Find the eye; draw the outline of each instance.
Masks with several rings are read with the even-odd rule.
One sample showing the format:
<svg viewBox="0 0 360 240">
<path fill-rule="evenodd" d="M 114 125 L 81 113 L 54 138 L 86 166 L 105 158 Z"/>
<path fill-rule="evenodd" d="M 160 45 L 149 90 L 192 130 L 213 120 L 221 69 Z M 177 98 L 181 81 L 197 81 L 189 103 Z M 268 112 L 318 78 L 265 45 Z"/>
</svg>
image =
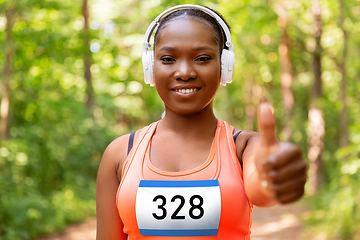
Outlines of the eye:
<svg viewBox="0 0 360 240">
<path fill-rule="evenodd" d="M 203 56 L 198 58 L 194 61 L 199 62 L 205 62 L 211 60 L 211 57 L 207 56 Z"/>
<path fill-rule="evenodd" d="M 164 63 L 170 63 L 175 62 L 175 59 L 171 57 L 162 57 L 160 60 Z"/>
</svg>

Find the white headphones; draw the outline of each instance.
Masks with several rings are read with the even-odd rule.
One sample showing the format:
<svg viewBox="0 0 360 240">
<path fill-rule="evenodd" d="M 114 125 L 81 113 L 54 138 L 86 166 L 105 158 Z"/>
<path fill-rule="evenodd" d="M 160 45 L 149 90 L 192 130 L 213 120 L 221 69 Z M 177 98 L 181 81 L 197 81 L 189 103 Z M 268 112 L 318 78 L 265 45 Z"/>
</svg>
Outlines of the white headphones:
<svg viewBox="0 0 360 240">
<path fill-rule="evenodd" d="M 207 8 L 202 6 L 190 4 L 183 4 L 168 9 L 157 16 L 154 20 L 149 26 L 146 32 L 143 45 L 142 64 L 143 64 L 144 80 L 146 84 L 150 84 L 150 86 L 154 86 L 155 82 L 153 74 L 154 64 L 154 52 L 148 50 L 151 46 L 150 42 L 150 38 L 153 32 L 159 25 L 160 20 L 164 18 L 174 12 L 180 9 L 185 9 L 190 8 L 202 10 L 204 12 L 215 18 L 222 28 L 226 36 L 226 41 L 225 45 L 229 48 L 222 50 L 221 59 L 221 77 L 220 84 L 224 86 L 228 83 L 232 83 L 233 72 L 235 60 L 234 47 L 232 43 L 230 32 L 227 26 L 223 20 L 214 12 Z"/>
</svg>

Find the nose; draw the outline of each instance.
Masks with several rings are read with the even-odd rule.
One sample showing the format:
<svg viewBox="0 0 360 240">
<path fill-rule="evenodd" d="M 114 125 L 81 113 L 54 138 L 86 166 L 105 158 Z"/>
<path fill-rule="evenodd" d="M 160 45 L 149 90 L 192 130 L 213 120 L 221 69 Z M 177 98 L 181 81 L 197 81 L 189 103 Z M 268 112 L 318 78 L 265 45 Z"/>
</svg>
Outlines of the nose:
<svg viewBox="0 0 360 240">
<path fill-rule="evenodd" d="M 174 78 L 177 80 L 188 81 L 196 78 L 197 74 L 195 69 L 193 65 L 194 64 L 192 61 L 188 61 L 184 60 L 182 61 L 178 61 L 177 67 L 174 73 Z"/>
</svg>

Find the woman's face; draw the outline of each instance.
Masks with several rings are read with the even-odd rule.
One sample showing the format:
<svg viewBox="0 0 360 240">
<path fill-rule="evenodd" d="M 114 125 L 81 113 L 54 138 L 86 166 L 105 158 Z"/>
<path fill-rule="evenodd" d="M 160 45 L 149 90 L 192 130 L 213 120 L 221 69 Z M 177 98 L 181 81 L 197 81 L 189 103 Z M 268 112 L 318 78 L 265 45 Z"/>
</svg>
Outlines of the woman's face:
<svg viewBox="0 0 360 240">
<path fill-rule="evenodd" d="M 177 114 L 189 116 L 197 113 L 207 108 L 212 108 L 213 100 L 219 86 L 221 73 L 219 48 L 215 39 L 212 28 L 204 23 L 196 21 L 190 18 L 181 17 L 171 21 L 163 28 L 158 36 L 158 40 L 154 51 L 154 71 L 155 85 L 159 95 L 165 104 L 167 112 L 172 111 Z"/>
</svg>

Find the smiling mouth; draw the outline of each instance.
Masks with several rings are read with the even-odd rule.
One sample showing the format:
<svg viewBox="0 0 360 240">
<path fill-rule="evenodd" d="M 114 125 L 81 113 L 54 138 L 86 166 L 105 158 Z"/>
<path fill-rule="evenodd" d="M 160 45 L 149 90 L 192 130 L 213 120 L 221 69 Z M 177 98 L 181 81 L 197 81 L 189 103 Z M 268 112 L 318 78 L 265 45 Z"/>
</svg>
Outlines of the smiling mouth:
<svg viewBox="0 0 360 240">
<path fill-rule="evenodd" d="M 199 88 L 190 88 L 188 89 L 172 89 L 172 91 L 178 92 L 183 94 L 192 93 L 197 91 L 201 89 Z"/>
</svg>

